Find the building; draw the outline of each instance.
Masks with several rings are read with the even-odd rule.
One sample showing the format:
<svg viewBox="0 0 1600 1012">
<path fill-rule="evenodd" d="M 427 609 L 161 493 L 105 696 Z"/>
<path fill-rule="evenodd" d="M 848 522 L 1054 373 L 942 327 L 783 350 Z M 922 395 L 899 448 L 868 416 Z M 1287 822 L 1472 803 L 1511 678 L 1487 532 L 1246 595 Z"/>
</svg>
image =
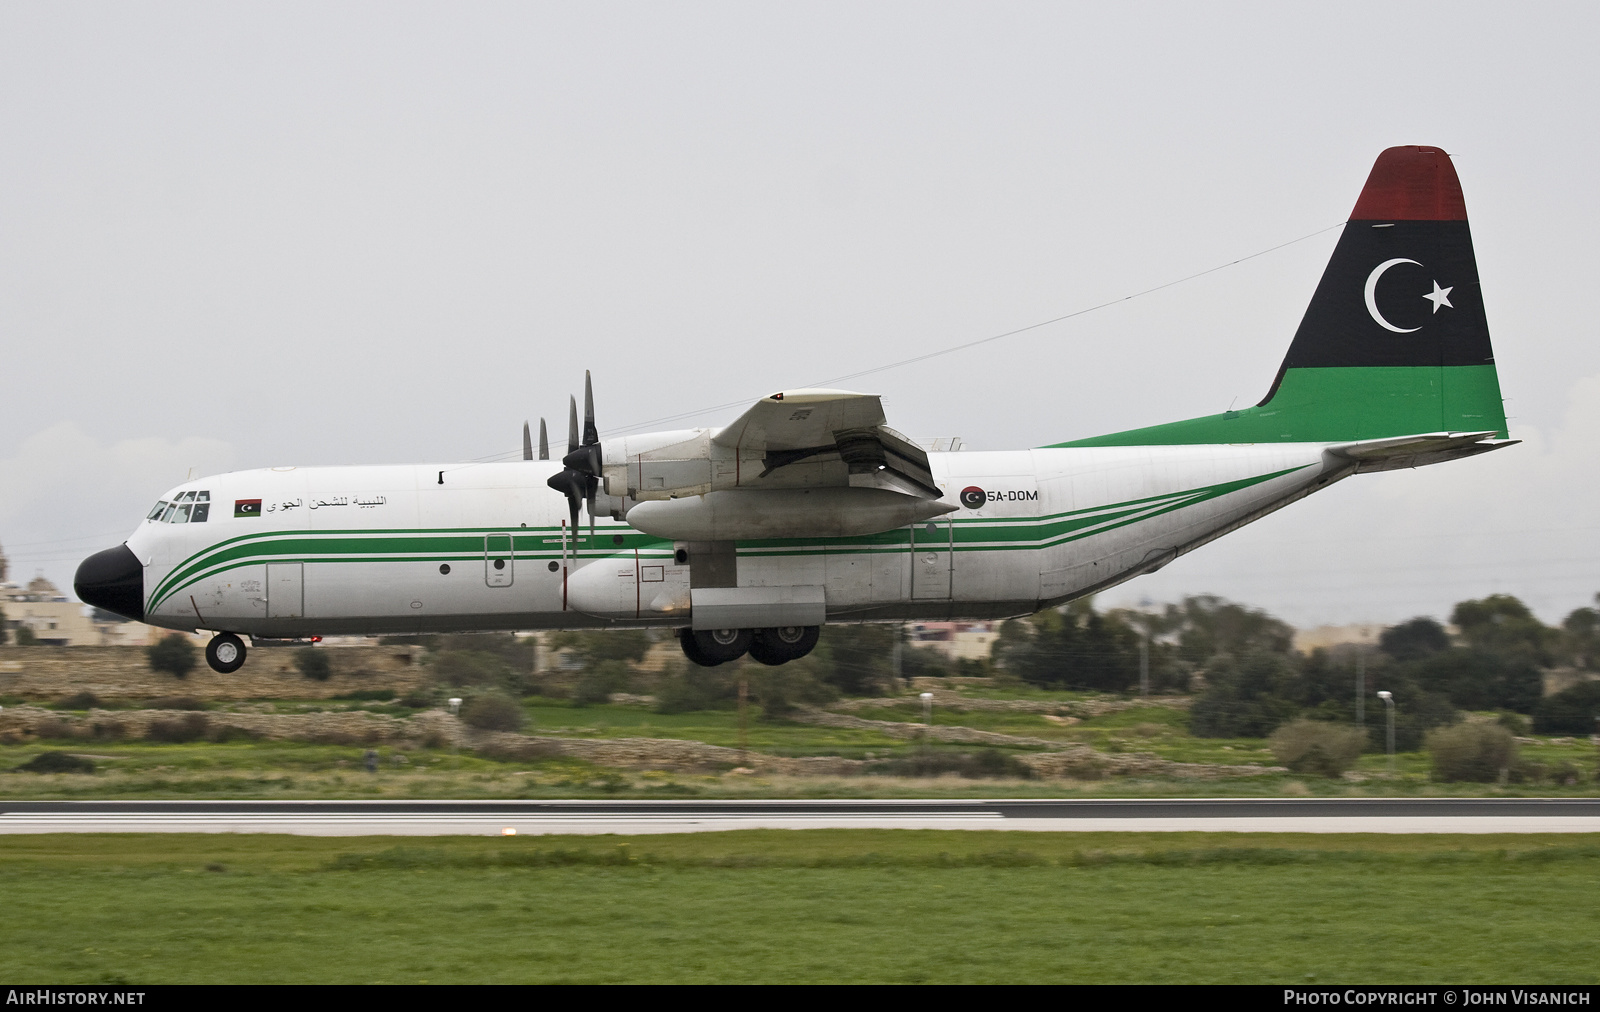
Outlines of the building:
<svg viewBox="0 0 1600 1012">
<path fill-rule="evenodd" d="M 993 644 L 999 635 L 995 623 L 982 622 L 925 622 L 909 624 L 908 637 L 913 644 L 939 650 L 952 660 L 988 660 Z"/>
<path fill-rule="evenodd" d="M 37 644 L 60 646 L 143 646 L 156 642 L 165 632 L 154 627 L 128 620 L 69 599 L 51 581 L 40 575 L 24 585 L 0 581 L 0 611 L 4 612 L 4 625 L 9 633 L 7 640 L 14 643 L 18 629 L 28 629 Z M 4 571 L 5 565 L 0 561 L 0 571 Z"/>
</svg>

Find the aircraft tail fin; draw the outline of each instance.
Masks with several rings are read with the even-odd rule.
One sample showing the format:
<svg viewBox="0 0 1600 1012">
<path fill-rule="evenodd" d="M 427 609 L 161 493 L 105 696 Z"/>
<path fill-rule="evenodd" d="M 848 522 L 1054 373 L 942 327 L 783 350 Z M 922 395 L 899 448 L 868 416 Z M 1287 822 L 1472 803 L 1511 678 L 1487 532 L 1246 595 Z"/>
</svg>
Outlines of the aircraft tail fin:
<svg viewBox="0 0 1600 1012">
<path fill-rule="evenodd" d="M 1461 186 L 1447 153 L 1431 146 L 1390 147 L 1379 155 L 1268 394 L 1256 407 L 1059 445 L 1067 446 L 1269 442 L 1346 442 L 1424 433 L 1483 432 L 1506 439 L 1506 425 Z"/>
</svg>

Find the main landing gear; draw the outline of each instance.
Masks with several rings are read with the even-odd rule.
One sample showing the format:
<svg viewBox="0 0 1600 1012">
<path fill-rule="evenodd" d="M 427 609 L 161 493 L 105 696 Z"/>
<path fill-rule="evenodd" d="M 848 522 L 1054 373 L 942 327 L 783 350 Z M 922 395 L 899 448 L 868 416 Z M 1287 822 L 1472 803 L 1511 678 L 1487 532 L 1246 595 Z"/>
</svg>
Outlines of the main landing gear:
<svg viewBox="0 0 1600 1012">
<path fill-rule="evenodd" d="M 818 642 L 819 626 L 747 629 L 694 630 L 686 628 L 679 630 L 680 645 L 686 657 L 697 665 L 709 667 L 735 660 L 747 653 L 760 663 L 774 666 L 798 659 L 811 652 Z"/>
<path fill-rule="evenodd" d="M 205 654 L 208 665 L 217 672 L 227 674 L 237 671 L 244 664 L 246 656 L 246 647 L 239 637 L 231 633 L 223 632 L 215 635 L 207 644 Z"/>
</svg>

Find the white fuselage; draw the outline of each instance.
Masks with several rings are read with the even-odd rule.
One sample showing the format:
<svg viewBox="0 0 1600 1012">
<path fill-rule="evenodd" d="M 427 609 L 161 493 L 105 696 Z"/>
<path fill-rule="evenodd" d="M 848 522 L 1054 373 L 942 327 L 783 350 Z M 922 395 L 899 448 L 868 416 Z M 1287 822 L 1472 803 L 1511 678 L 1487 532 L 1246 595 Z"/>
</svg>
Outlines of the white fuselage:
<svg viewBox="0 0 1600 1012">
<path fill-rule="evenodd" d="M 144 522 L 126 543 L 144 568 L 145 620 L 158 626 L 276 636 L 687 625 L 691 575 L 678 546 L 606 517 L 569 532 L 567 498 L 545 485 L 557 462 L 520 461 L 494 464 L 280 468 L 234 472 L 186 483 L 163 497 L 170 502 L 186 491 L 209 492 L 210 511 L 205 523 Z M 1127 580 L 1350 473 L 1351 464 L 1327 454 L 1322 443 L 1047 449 L 928 454 L 944 502 L 968 504 L 940 518 L 867 536 L 738 542 L 736 587 L 823 587 L 828 621 L 984 619 L 1024 614 Z"/>
</svg>

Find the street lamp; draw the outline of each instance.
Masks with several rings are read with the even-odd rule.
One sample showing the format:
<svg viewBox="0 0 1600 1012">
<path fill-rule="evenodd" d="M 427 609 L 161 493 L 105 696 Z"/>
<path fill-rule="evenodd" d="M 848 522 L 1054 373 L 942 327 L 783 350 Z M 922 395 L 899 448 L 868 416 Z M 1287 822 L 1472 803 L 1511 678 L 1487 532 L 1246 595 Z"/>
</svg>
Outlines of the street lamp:
<svg viewBox="0 0 1600 1012">
<path fill-rule="evenodd" d="M 1386 705 L 1387 724 L 1386 731 L 1386 750 L 1388 758 L 1389 772 L 1392 776 L 1395 772 L 1395 706 L 1391 691 L 1380 691 L 1376 694 Z"/>
</svg>

